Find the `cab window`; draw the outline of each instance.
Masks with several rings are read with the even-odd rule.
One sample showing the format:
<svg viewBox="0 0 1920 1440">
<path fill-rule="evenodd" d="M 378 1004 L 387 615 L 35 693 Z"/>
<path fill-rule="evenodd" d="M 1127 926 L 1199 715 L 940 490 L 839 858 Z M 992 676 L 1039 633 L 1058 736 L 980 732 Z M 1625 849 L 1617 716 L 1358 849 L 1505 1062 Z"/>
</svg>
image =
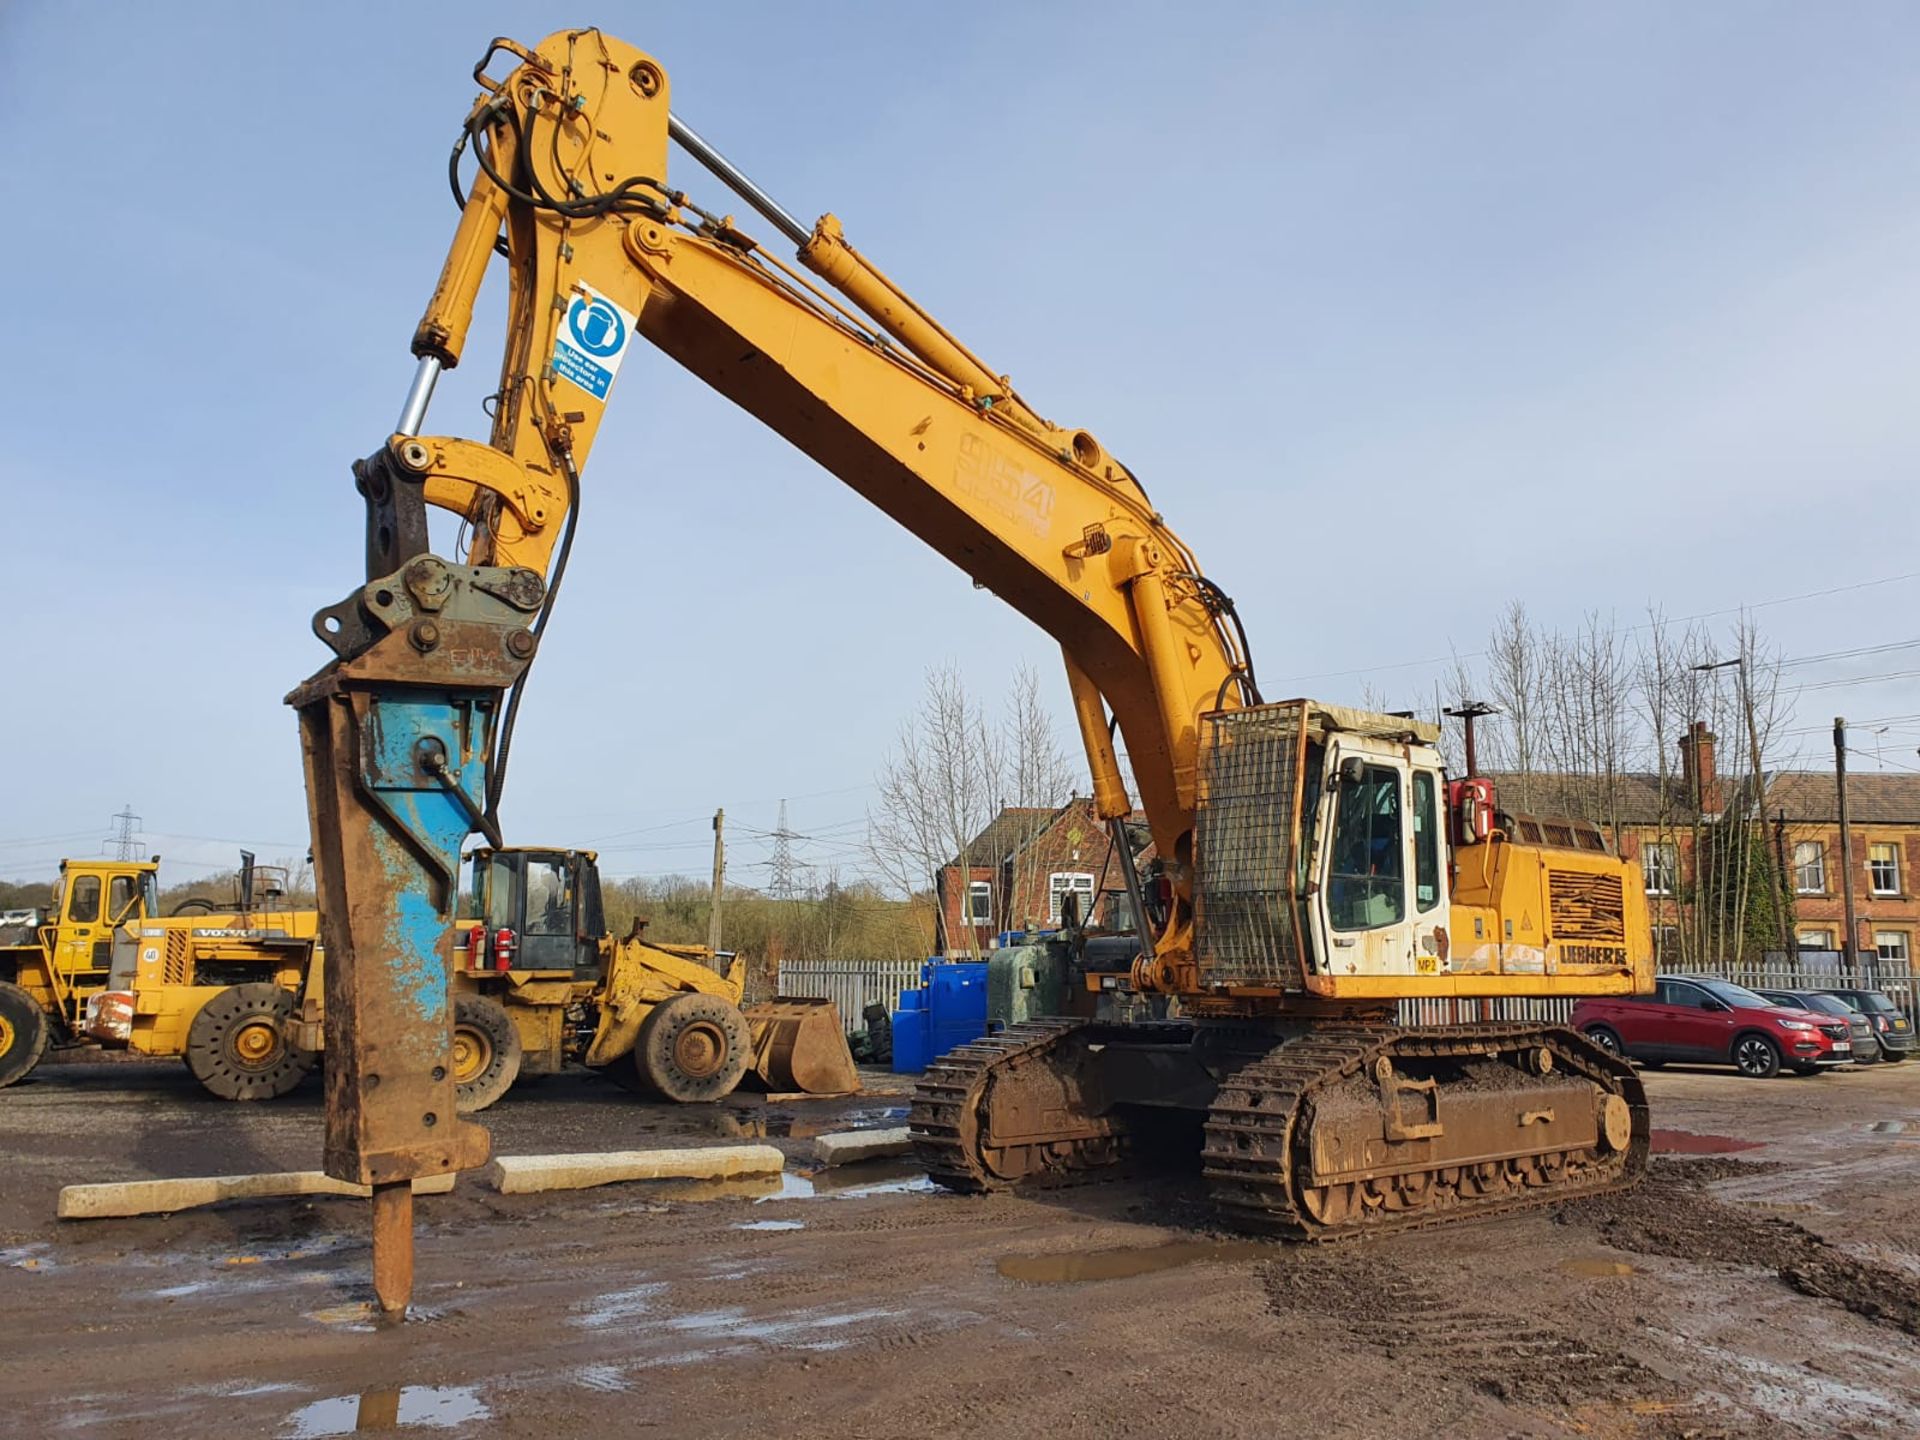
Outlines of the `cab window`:
<svg viewBox="0 0 1920 1440">
<path fill-rule="evenodd" d="M 1357 780 L 1340 779 L 1329 877 L 1328 908 L 1333 929 L 1346 931 L 1378 928 L 1400 922 L 1405 916 L 1404 841 L 1399 773 L 1391 767 L 1367 765 Z"/>
<path fill-rule="evenodd" d="M 119 924 L 136 913 L 141 894 L 138 875 L 119 875 L 112 878 L 109 891 L 108 918 L 112 923 Z"/>
<path fill-rule="evenodd" d="M 520 920 L 511 912 L 515 889 L 515 862 L 517 857 L 495 855 L 489 862 L 487 875 L 483 887 L 476 867 L 476 914 L 480 913 L 478 903 L 483 894 L 486 904 L 484 918 L 489 930 L 516 929 Z"/>
<path fill-rule="evenodd" d="M 70 887 L 66 914 L 69 921 L 81 923 L 96 923 L 100 917 L 101 886 L 99 877 L 92 875 L 83 875 L 74 879 Z"/>
<path fill-rule="evenodd" d="M 566 866 L 561 860 L 530 860 L 527 869 L 527 894 L 526 929 L 529 936 L 564 936 L 571 938 L 574 934 L 571 890 Z"/>
<path fill-rule="evenodd" d="M 1413 775 L 1413 817 L 1416 908 L 1423 912 L 1432 909 L 1440 900 L 1440 871 L 1436 784 L 1433 774 L 1421 771 Z"/>
</svg>

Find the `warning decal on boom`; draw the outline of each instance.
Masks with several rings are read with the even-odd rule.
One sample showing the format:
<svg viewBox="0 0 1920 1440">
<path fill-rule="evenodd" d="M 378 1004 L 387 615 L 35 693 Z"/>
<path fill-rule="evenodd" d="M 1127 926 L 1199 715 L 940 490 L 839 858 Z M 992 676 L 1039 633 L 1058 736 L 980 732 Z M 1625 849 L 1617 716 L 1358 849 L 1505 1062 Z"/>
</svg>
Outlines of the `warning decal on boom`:
<svg viewBox="0 0 1920 1440">
<path fill-rule="evenodd" d="M 581 388 L 597 399 L 605 401 L 633 333 L 635 316 L 584 284 L 575 285 L 555 341 L 552 364 L 555 374 Z"/>
</svg>

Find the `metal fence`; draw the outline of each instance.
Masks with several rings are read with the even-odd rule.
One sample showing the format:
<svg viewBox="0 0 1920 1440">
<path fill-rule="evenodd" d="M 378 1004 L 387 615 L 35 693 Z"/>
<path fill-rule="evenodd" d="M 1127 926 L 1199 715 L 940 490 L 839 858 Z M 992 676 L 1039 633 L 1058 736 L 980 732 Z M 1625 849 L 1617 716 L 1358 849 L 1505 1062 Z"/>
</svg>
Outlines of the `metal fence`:
<svg viewBox="0 0 1920 1440">
<path fill-rule="evenodd" d="M 1758 961 L 1695 965 L 1690 972 L 1716 975 L 1753 988 L 1818 990 L 1842 986 L 1883 990 L 1920 1029 L 1920 979 L 1909 965 L 1863 956 L 1854 975 L 1843 970 L 1838 952 L 1800 952 L 1793 957 L 1774 953 Z M 877 1002 L 896 1009 L 900 991 L 920 985 L 922 960 L 795 960 L 783 962 L 778 971 L 778 993 L 784 996 L 826 998 L 836 1002 L 846 1031 L 864 1029 L 863 1008 Z M 1402 1000 L 1397 1017 L 1402 1025 L 1446 1025 L 1496 1020 L 1566 1024 L 1576 1001 L 1571 997 L 1500 997 L 1480 999 L 1435 997 Z"/>
<path fill-rule="evenodd" d="M 1920 1029 L 1920 980 L 1908 962 L 1885 960 L 1871 954 L 1861 955 L 1852 971 L 1844 968 L 1840 951 L 1802 951 L 1792 955 L 1774 951 L 1758 960 L 1699 964 L 1690 967 L 1690 973 L 1714 975 L 1751 988 L 1805 990 L 1844 988 L 1873 989 L 1885 993 Z"/>
<path fill-rule="evenodd" d="M 862 1013 L 867 1004 L 883 1003 L 890 1011 L 897 1007 L 900 991 L 920 985 L 923 960 L 783 960 L 777 976 L 779 996 L 830 999 L 836 1003 L 845 1029 L 849 1034 L 866 1026 Z"/>
</svg>

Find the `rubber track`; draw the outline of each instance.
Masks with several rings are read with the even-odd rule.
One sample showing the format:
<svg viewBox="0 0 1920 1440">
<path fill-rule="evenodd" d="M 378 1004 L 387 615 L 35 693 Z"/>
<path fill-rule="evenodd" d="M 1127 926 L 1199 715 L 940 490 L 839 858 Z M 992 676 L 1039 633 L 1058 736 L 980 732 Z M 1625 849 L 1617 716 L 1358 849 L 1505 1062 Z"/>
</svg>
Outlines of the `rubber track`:
<svg viewBox="0 0 1920 1440">
<path fill-rule="evenodd" d="M 1242 1225 L 1299 1240 L 1328 1240 L 1363 1234 L 1378 1234 L 1556 1204 L 1569 1198 L 1617 1189 L 1634 1180 L 1645 1165 L 1648 1129 L 1645 1097 L 1636 1077 L 1611 1075 L 1568 1046 L 1554 1028 L 1528 1024 L 1489 1024 L 1409 1030 L 1321 1027 L 1246 1066 L 1224 1082 L 1207 1118 L 1203 1171 L 1224 1214 Z M 1358 1073 L 1378 1054 L 1475 1057 L 1485 1054 L 1491 1041 L 1501 1050 L 1543 1046 L 1553 1051 L 1557 1068 L 1624 1095 L 1633 1114 L 1633 1141 L 1618 1172 L 1576 1183 L 1547 1185 L 1481 1198 L 1449 1197 L 1448 1203 L 1410 1211 L 1371 1210 L 1360 1221 L 1329 1228 L 1300 1209 L 1294 1184 L 1295 1128 L 1313 1091 Z"/>
</svg>

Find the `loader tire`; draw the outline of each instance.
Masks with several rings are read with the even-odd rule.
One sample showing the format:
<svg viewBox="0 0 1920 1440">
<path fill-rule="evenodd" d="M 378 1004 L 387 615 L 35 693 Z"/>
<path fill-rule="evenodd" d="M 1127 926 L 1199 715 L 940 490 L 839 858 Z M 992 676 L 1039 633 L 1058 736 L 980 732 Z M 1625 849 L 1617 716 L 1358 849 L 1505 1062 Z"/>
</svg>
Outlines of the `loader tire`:
<svg viewBox="0 0 1920 1440">
<path fill-rule="evenodd" d="M 223 1099 L 245 1101 L 276 1098 L 293 1090 L 311 1071 L 317 1058 L 314 1052 L 297 1050 L 287 1043 L 281 1024 L 294 1010 L 294 993 L 272 982 L 252 982 L 223 989 L 203 1006 L 190 1025 L 185 1059 L 189 1069 L 209 1092 Z"/>
<path fill-rule="evenodd" d="M 0 981 L 0 1089 L 21 1080 L 36 1067 L 50 1039 L 50 1029 L 45 1011 L 21 987 Z"/>
<path fill-rule="evenodd" d="M 457 1094 L 456 1107 L 459 1114 L 473 1114 L 490 1106 L 511 1088 L 518 1076 L 522 1059 L 522 1041 L 510 1015 L 500 1003 L 484 996 L 465 994 L 455 997 L 452 1068 Z"/>
<path fill-rule="evenodd" d="M 665 1097 L 685 1104 L 719 1100 L 735 1090 L 751 1061 L 752 1041 L 749 1025 L 738 1008 L 717 996 L 689 993 L 677 995 L 655 1007 L 642 1024 L 631 1058 L 641 1080 Z"/>
</svg>

